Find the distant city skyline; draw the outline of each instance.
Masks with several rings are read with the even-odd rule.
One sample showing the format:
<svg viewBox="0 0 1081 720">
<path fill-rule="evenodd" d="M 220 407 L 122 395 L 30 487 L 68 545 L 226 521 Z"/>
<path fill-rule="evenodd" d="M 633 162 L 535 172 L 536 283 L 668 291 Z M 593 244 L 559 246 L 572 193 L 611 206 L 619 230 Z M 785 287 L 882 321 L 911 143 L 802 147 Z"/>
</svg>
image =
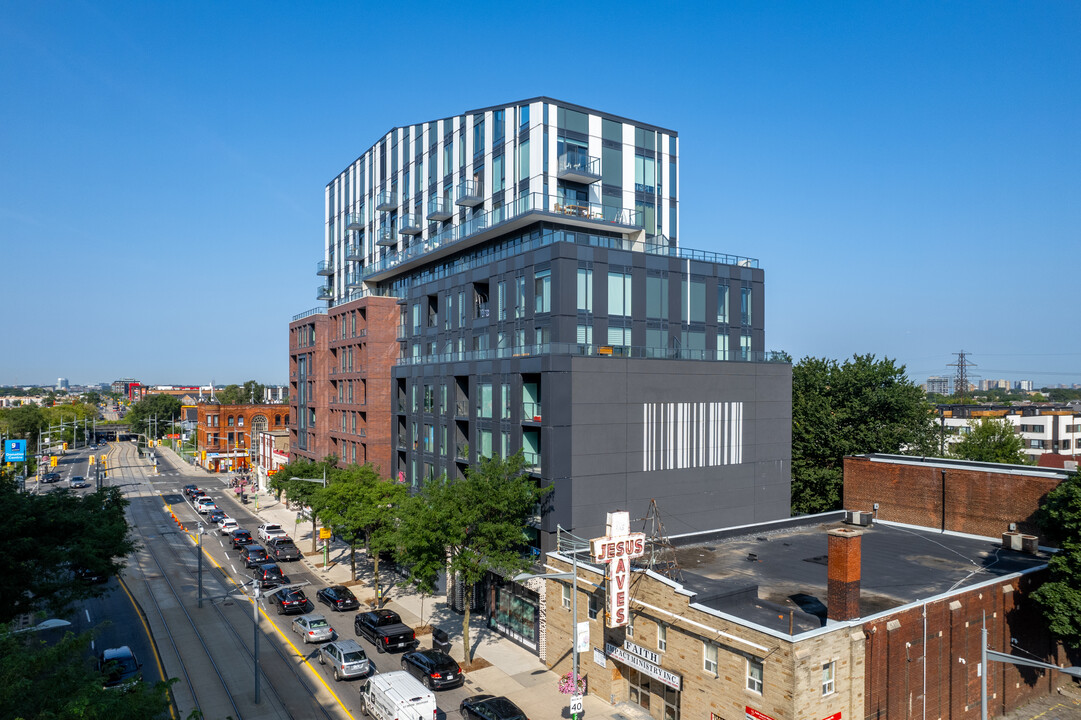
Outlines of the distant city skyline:
<svg viewBox="0 0 1081 720">
<path fill-rule="evenodd" d="M 314 262 L 324 243 L 324 185 L 391 127 L 507 100 L 546 95 L 632 117 L 678 131 L 681 157 L 678 241 L 686 248 L 754 257 L 766 271 L 766 349 L 842 361 L 856 353 L 896 359 L 916 384 L 948 372 L 956 351 L 971 352 L 975 378 L 1030 378 L 1036 387 L 1081 382 L 1081 336 L 1058 329 L 1053 310 L 1070 311 L 1081 214 L 1081 4 L 981 2 L 839 5 L 802 3 L 690 5 L 601 4 L 577 9 L 578 26 L 604 28 L 587 39 L 591 58 L 625 58 L 602 71 L 568 72 L 556 58 L 582 58 L 583 38 L 561 27 L 563 17 L 492 3 L 469 12 L 433 2 L 381 8 L 376 15 L 353 3 L 305 6 L 130 4 L 105 1 L 63 7 L 45 3 L 10 4 L 0 29 L 0 123 L 0 239 L 6 271 L 0 297 L 6 330 L 0 383 L 50 385 L 60 376 L 82 385 L 128 375 L 154 382 L 286 383 L 291 316 L 318 305 Z M 516 37 L 514 59 L 501 43 L 477 43 L 466 59 L 451 59 L 437 42 L 402 50 L 403 27 L 418 36 Z M 444 67 L 447 81 L 406 88 L 382 104 L 360 88 L 381 78 L 430 78 L 434 67 Z M 632 60 L 626 42 L 649 26 L 649 62 Z M 495 71 L 488 82 L 463 83 L 451 64 Z"/>
</svg>

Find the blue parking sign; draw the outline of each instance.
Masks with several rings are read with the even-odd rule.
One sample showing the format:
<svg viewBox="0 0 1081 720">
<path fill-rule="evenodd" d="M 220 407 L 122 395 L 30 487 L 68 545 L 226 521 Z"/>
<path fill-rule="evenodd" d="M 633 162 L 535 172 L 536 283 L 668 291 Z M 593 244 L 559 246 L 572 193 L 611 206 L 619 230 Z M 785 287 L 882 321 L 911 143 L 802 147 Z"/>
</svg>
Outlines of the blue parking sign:
<svg viewBox="0 0 1081 720">
<path fill-rule="evenodd" d="M 26 440 L 6 440 L 4 444 L 5 458 L 7 462 L 26 462 Z"/>
</svg>

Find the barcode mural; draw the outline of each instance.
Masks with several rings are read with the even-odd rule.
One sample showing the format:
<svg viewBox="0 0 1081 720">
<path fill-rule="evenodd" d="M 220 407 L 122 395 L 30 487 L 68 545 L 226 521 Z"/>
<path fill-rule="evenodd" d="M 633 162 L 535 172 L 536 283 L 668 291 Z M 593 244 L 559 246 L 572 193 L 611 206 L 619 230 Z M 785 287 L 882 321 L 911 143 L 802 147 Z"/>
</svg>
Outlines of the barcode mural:
<svg viewBox="0 0 1081 720">
<path fill-rule="evenodd" d="M 644 471 L 680 469 L 737 464 L 742 463 L 743 417 L 743 402 L 702 402 L 698 403 L 644 403 L 643 408 Z"/>
</svg>

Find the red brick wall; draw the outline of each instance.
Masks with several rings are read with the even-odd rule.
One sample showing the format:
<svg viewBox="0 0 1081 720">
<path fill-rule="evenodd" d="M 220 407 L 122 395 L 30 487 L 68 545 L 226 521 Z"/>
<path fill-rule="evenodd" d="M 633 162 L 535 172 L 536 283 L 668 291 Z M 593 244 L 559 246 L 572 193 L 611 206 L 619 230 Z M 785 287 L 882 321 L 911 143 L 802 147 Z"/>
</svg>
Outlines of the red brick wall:
<svg viewBox="0 0 1081 720">
<path fill-rule="evenodd" d="M 926 603 L 926 633 L 922 607 L 915 607 L 863 624 L 866 641 L 866 718 L 877 720 L 908 718 L 947 718 L 953 720 L 975 720 L 980 717 L 980 659 L 981 625 L 986 615 L 989 649 L 1025 655 L 1010 648 L 1012 637 L 1020 648 L 1046 662 L 1061 663 L 1042 621 L 1027 594 L 1040 585 L 1046 571 L 1042 570 L 1025 576 L 978 588 L 942 601 Z M 1063 674 L 991 661 L 987 670 L 989 715 L 996 716 L 1052 691 L 1055 686 L 1069 681 Z"/>
<path fill-rule="evenodd" d="M 894 462 L 875 462 L 865 457 L 845 457 L 844 462 L 844 505 L 846 509 L 872 511 L 875 502 L 879 504 L 877 515 L 880 519 L 942 529 L 943 521 L 943 497 L 945 501 L 945 530 L 994 537 L 1008 530 L 1010 523 L 1016 523 L 1018 531 L 1036 535 L 1035 513 L 1045 495 L 1059 484 L 1059 479 L 1007 473 L 988 472 L 976 469 L 946 468 L 943 484 L 943 469 L 919 464 L 905 464 Z"/>
<path fill-rule="evenodd" d="M 859 600 L 860 592 L 862 546 L 861 531 L 848 528 L 839 528 L 829 531 L 828 540 L 828 575 L 827 596 L 828 618 L 835 620 L 850 620 L 861 617 Z"/>
</svg>

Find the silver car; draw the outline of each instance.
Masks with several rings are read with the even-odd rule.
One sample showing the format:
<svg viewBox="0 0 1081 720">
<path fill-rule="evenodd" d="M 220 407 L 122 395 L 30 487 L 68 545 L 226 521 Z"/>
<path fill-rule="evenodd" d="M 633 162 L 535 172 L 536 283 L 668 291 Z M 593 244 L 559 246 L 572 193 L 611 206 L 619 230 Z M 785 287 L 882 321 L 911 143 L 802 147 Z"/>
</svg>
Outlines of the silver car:
<svg viewBox="0 0 1081 720">
<path fill-rule="evenodd" d="M 305 643 L 322 642 L 333 639 L 336 633 L 322 614 L 311 613 L 296 617 L 291 626 L 293 631 L 302 636 Z"/>
<path fill-rule="evenodd" d="M 354 639 L 345 639 L 329 643 L 320 648 L 318 656 L 319 662 L 324 665 L 328 663 L 332 664 L 334 680 L 339 681 L 345 678 L 350 678 L 367 675 L 370 668 L 369 661 L 364 651 Z"/>
</svg>

